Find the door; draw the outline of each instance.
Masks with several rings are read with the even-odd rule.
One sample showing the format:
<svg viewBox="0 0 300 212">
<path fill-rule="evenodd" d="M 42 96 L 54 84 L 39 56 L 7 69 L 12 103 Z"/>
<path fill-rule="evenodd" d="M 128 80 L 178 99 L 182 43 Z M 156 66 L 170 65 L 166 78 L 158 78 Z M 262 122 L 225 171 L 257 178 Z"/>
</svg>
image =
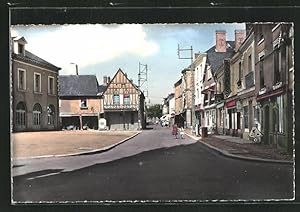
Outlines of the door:
<svg viewBox="0 0 300 212">
<path fill-rule="evenodd" d="M 269 106 L 267 105 L 264 110 L 264 115 L 263 119 L 264 117 L 263 128 L 263 141 L 265 144 L 269 144 Z"/>
</svg>

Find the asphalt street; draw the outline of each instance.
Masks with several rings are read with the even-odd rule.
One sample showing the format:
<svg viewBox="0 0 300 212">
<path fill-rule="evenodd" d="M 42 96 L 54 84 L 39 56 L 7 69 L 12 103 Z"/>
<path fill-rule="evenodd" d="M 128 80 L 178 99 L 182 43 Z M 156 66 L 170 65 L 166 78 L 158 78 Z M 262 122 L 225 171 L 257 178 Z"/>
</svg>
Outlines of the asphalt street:
<svg viewBox="0 0 300 212">
<path fill-rule="evenodd" d="M 117 201 L 125 202 L 146 200 L 151 202 L 156 200 L 164 202 L 187 200 L 205 201 L 224 200 L 232 201 L 255 200 L 285 200 L 293 198 L 293 166 L 288 164 L 267 163 L 254 161 L 247 161 L 224 157 L 202 144 L 187 137 L 183 139 L 172 138 L 170 129 L 155 126 L 153 130 L 145 130 L 141 134 L 109 151 L 96 154 L 69 157 L 37 159 L 14 161 L 13 176 L 13 200 L 17 202 L 58 201 L 98 201 L 106 203 Z"/>
</svg>

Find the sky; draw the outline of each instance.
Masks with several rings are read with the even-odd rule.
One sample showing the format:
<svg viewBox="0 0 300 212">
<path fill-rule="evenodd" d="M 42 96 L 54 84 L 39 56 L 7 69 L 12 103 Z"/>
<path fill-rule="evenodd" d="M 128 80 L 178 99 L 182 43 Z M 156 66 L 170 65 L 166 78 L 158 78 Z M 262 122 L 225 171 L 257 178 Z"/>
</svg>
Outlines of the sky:
<svg viewBox="0 0 300 212">
<path fill-rule="evenodd" d="M 139 63 L 147 65 L 148 69 L 147 83 L 144 84 L 142 90 L 148 88 L 148 104 L 160 104 L 165 97 L 170 93 L 174 92 L 174 83 L 180 79 L 181 71 L 192 63 L 190 59 L 179 59 L 177 51 L 178 47 L 187 49 L 193 47 L 193 53 L 204 52 L 215 45 L 215 30 L 226 30 L 226 40 L 234 40 L 234 30 L 245 29 L 245 24 L 239 23 L 235 23 L 227 24 L 224 23 L 220 24 L 95 24 L 73 25 L 17 25 L 11 27 L 11 36 L 24 36 L 27 42 L 26 49 L 34 54 L 51 63 L 61 68 L 59 75 L 76 74 L 76 69 L 74 63 L 78 65 L 79 73 L 83 75 L 87 74 L 96 75 L 99 83 L 102 84 L 104 75 L 112 78 L 120 67 L 134 83 L 138 84 Z M 190 51 L 181 51 L 181 57 L 190 57 Z"/>
</svg>

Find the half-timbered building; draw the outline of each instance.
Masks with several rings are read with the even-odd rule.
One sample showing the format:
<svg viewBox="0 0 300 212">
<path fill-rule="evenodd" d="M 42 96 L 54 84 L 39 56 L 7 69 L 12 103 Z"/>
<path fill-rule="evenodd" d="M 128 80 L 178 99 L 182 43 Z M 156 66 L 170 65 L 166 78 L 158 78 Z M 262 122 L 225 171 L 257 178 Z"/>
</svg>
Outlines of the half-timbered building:
<svg viewBox="0 0 300 212">
<path fill-rule="evenodd" d="M 119 69 L 112 79 L 108 84 L 106 89 L 103 93 L 104 99 L 104 115 L 108 129 L 113 130 L 134 130 L 141 129 L 145 127 L 145 123 L 144 104 L 145 98 L 143 94 L 133 82 L 133 81 L 128 79 L 127 75 L 120 69 Z"/>
</svg>

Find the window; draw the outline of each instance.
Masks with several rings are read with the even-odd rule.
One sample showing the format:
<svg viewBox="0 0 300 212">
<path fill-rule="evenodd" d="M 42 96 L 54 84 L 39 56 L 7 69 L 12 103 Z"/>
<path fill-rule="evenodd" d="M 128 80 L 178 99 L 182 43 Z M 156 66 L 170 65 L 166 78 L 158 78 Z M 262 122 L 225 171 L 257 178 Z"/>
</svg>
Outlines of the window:
<svg viewBox="0 0 300 212">
<path fill-rule="evenodd" d="M 120 96 L 118 94 L 114 94 L 113 97 L 113 104 L 116 105 L 120 105 Z"/>
<path fill-rule="evenodd" d="M 39 93 L 41 93 L 41 74 L 39 73 L 34 73 L 34 92 Z"/>
<path fill-rule="evenodd" d="M 22 69 L 18 69 L 18 88 L 21 90 L 26 90 L 26 70 Z"/>
<path fill-rule="evenodd" d="M 284 107 L 283 96 L 279 96 L 280 97 L 277 97 L 278 113 L 278 119 L 279 119 L 277 123 L 278 123 L 278 131 L 279 133 L 283 133 L 284 131 Z"/>
<path fill-rule="evenodd" d="M 40 104 L 36 103 L 34 106 L 33 111 L 33 125 L 38 126 L 41 124 L 41 117 L 42 109 Z"/>
<path fill-rule="evenodd" d="M 242 64 L 243 63 L 239 62 L 239 82 L 242 78 Z"/>
<path fill-rule="evenodd" d="M 274 61 L 273 60 L 274 68 L 274 82 L 275 84 L 280 81 L 280 74 L 279 59 L 279 50 L 277 47 L 274 51 L 274 57 L 273 55 Z"/>
<path fill-rule="evenodd" d="M 248 106 L 244 106 L 243 108 L 244 114 L 244 128 L 247 129 L 249 128 L 249 122 L 248 117 L 249 115 Z"/>
<path fill-rule="evenodd" d="M 260 78 L 260 88 L 261 88 L 265 87 L 264 82 L 264 56 L 263 54 L 260 58 L 259 68 Z"/>
<path fill-rule="evenodd" d="M 48 122 L 47 120 L 48 125 L 54 125 L 54 119 L 55 115 L 54 117 L 55 113 L 55 108 L 51 103 L 47 108 L 48 118 Z"/>
<path fill-rule="evenodd" d="M 207 78 L 208 80 L 211 79 L 212 75 L 210 70 L 207 70 Z"/>
<path fill-rule="evenodd" d="M 88 109 L 87 99 L 81 99 L 80 104 L 80 108 L 86 109 L 87 107 Z"/>
<path fill-rule="evenodd" d="M 23 44 L 22 44 L 18 44 L 18 53 L 20 54 L 24 54 L 24 49 L 25 51 L 24 46 Z"/>
<path fill-rule="evenodd" d="M 128 94 L 124 94 L 123 99 L 124 106 L 125 105 L 129 105 L 130 103 L 130 95 Z"/>
<path fill-rule="evenodd" d="M 208 103 L 208 94 L 205 94 L 204 97 L 204 105 L 207 105 Z"/>
<path fill-rule="evenodd" d="M 248 73 L 252 71 L 252 58 L 251 53 L 248 57 Z"/>
<path fill-rule="evenodd" d="M 25 103 L 23 102 L 19 102 L 16 107 L 16 126 L 19 127 L 25 128 L 26 122 L 26 110 Z"/>
<path fill-rule="evenodd" d="M 54 77 L 49 76 L 48 79 L 48 94 L 49 94 L 53 95 L 54 93 Z"/>
</svg>

